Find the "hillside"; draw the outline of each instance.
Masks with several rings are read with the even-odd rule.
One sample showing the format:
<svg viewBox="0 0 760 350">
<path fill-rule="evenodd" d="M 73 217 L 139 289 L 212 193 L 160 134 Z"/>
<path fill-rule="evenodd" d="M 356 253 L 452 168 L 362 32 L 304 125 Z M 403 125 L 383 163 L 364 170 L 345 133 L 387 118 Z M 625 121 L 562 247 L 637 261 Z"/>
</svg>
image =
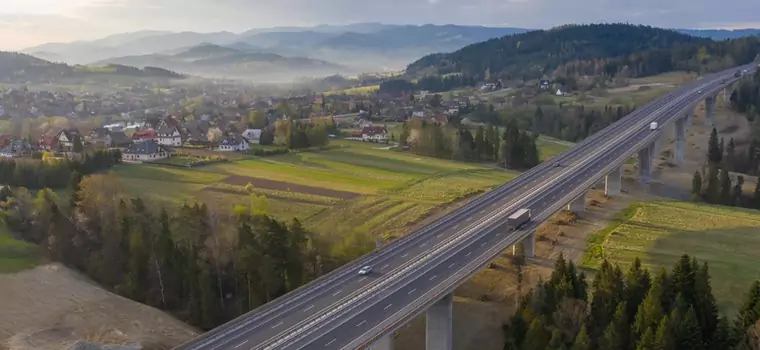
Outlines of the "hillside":
<svg viewBox="0 0 760 350">
<path fill-rule="evenodd" d="M 213 77 L 245 78 L 272 81 L 286 81 L 302 76 L 325 76 L 340 73 L 352 73 L 349 69 L 329 62 L 303 57 L 287 57 L 277 54 L 253 50 L 247 51 L 208 43 L 204 43 L 172 54 L 158 54 L 112 58 L 90 64 L 96 66 L 110 64 L 119 64 L 140 67 L 153 66 L 189 74 Z"/>
<path fill-rule="evenodd" d="M 620 24 L 595 24 L 591 25 L 572 25 L 508 36 L 468 46 L 453 53 L 429 55 L 407 66 L 407 74 L 411 77 L 432 74 L 442 75 L 456 73 L 479 80 L 484 78 L 488 69 L 490 76 L 507 79 L 535 79 L 547 74 L 572 76 L 585 75 L 615 75 L 625 68 L 630 76 L 652 75 L 673 70 L 701 71 L 718 69 L 748 62 L 752 60 L 760 47 L 757 37 L 737 39 L 723 42 L 715 42 L 709 39 L 689 36 L 675 31 L 643 26 Z"/>
<path fill-rule="evenodd" d="M 140 69 L 126 65 L 107 65 L 100 67 L 71 66 L 63 63 L 55 63 L 24 54 L 12 52 L 0 52 L 0 81 L 8 82 L 49 81 L 54 81 L 66 78 L 87 78 L 108 75 L 120 75 L 134 77 L 182 78 L 179 74 L 163 69 L 150 66 Z"/>
</svg>

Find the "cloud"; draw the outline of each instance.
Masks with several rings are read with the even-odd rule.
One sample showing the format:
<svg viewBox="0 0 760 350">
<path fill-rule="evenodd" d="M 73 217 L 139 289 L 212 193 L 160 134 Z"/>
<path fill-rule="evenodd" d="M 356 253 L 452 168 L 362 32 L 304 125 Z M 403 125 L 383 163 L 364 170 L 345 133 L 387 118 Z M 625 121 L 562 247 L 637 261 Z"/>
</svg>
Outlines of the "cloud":
<svg viewBox="0 0 760 350">
<path fill-rule="evenodd" d="M 755 24 L 760 4 L 757 0 L 733 0 L 730 5 L 712 0 L 484 0 L 453 1 L 437 0 L 204 0 L 4 0 L 0 10 L 0 35 L 4 48 L 33 45 L 46 41 L 91 39 L 119 32 L 135 31 L 143 29 L 166 30 L 219 31 L 223 30 L 240 32 L 252 28 L 297 25 L 340 24 L 363 22 L 376 22 L 401 24 L 446 23 L 514 26 L 532 28 L 546 28 L 569 23 L 614 22 L 631 22 L 673 28 L 687 28 L 711 26 L 734 27 L 740 23 Z M 25 33 L 13 33 L 13 25 L 31 29 Z M 18 36 L 8 42 L 4 38 Z"/>
</svg>

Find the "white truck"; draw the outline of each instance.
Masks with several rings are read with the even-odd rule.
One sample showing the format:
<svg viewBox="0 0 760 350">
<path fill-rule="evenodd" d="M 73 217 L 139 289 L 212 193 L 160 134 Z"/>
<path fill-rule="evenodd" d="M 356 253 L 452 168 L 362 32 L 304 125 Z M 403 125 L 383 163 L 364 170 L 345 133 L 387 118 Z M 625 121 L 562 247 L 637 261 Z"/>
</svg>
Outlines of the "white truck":
<svg viewBox="0 0 760 350">
<path fill-rule="evenodd" d="M 514 231 L 518 229 L 523 225 L 531 220 L 531 210 L 523 208 L 518 210 L 514 212 L 508 217 L 507 224 L 509 231 Z"/>
<path fill-rule="evenodd" d="M 657 130 L 658 128 L 658 123 L 656 122 L 652 122 L 650 125 L 650 130 Z"/>
</svg>

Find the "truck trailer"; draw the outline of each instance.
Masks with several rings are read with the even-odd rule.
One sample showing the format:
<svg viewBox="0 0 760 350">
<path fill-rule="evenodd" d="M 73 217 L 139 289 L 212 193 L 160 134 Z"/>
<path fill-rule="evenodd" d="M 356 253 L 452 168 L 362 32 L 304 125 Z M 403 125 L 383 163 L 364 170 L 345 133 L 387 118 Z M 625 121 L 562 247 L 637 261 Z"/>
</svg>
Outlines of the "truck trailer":
<svg viewBox="0 0 760 350">
<path fill-rule="evenodd" d="M 652 122 L 650 125 L 650 130 L 657 130 L 658 128 L 658 123 L 656 122 Z"/>
<path fill-rule="evenodd" d="M 531 220 L 531 210 L 523 208 L 516 211 L 511 214 L 508 218 L 507 225 L 509 231 L 513 231 L 518 229 L 526 223 Z"/>
</svg>

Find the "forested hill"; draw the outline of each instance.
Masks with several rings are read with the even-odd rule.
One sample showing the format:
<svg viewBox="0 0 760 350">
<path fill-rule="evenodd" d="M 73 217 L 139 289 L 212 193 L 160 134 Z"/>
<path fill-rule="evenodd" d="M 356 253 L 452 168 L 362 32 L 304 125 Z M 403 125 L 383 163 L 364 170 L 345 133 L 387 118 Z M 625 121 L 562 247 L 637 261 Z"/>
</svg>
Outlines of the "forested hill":
<svg viewBox="0 0 760 350">
<path fill-rule="evenodd" d="M 485 78 L 487 69 L 491 77 L 510 79 L 530 79 L 553 73 L 572 75 L 594 75 L 601 74 L 614 75 L 627 65 L 632 76 L 654 74 L 675 69 L 698 70 L 707 65 L 709 69 L 748 62 L 754 58 L 758 48 L 758 37 L 718 42 L 705 38 L 699 38 L 664 29 L 623 24 L 594 24 L 589 25 L 572 25 L 508 36 L 471 45 L 452 53 L 429 55 L 407 66 L 407 75 L 412 76 L 458 73 L 479 80 Z"/>
<path fill-rule="evenodd" d="M 111 65 L 100 67 L 71 66 L 61 63 L 55 63 L 21 53 L 0 51 L 0 81 L 11 82 L 44 81 L 55 81 L 62 78 L 87 78 L 108 75 L 120 75 L 134 77 L 183 78 L 180 74 L 165 69 L 152 67 L 138 68 L 122 65 Z"/>
</svg>

